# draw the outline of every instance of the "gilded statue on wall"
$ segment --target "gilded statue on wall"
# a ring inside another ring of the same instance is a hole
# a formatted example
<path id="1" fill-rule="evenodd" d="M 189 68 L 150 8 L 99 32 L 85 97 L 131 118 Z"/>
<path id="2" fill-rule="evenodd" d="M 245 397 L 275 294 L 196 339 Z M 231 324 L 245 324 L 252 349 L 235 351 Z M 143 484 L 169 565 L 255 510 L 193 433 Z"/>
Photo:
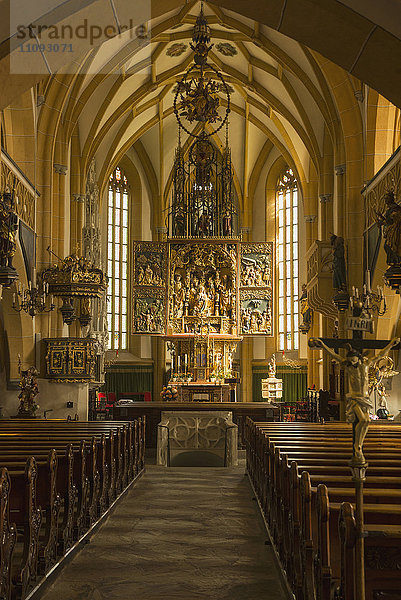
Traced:
<path id="1" fill-rule="evenodd" d="M 269 378 L 276 378 L 276 362 L 275 355 L 274 352 L 268 364 L 268 370 Z"/>
<path id="2" fill-rule="evenodd" d="M 26 370 L 21 371 L 21 378 L 19 383 L 19 387 L 21 390 L 18 397 L 20 401 L 18 411 L 18 417 L 22 417 L 31 418 L 35 416 L 35 413 L 39 407 L 35 399 L 39 392 L 39 389 L 37 381 L 38 372 L 35 367 L 31 367 Z"/>
<path id="3" fill-rule="evenodd" d="M 383 199 L 385 203 L 386 207 L 384 214 L 376 210 L 376 219 L 377 225 L 383 229 L 384 245 L 384 249 L 386 253 L 387 261 L 387 265 L 396 265 L 401 264 L 401 206 L 395 201 L 394 192 L 389 190 L 385 195 Z"/>
<path id="4" fill-rule="evenodd" d="M 306 284 L 302 284 L 302 293 L 299 299 L 300 307 L 300 311 L 302 318 L 302 322 L 300 325 L 300 330 L 302 333 L 306 333 L 309 331 L 312 321 L 312 311 L 309 305 L 307 294 L 307 288 Z"/>
<path id="5" fill-rule="evenodd" d="M 0 196 L 0 266 L 1 270 L 17 274 L 12 262 L 16 251 L 16 232 L 18 228 L 18 218 L 14 211 L 14 203 L 13 194 L 6 192 Z M 3 285 L 8 285 L 12 283 L 4 280 Z M 13 280 L 17 277 L 12 277 Z"/>

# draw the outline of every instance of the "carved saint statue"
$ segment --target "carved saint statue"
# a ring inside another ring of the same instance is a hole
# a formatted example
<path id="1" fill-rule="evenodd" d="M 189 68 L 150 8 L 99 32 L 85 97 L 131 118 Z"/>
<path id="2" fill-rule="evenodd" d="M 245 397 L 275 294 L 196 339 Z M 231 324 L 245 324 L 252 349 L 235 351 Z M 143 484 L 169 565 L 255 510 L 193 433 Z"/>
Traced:
<path id="1" fill-rule="evenodd" d="M 384 249 L 386 253 L 388 265 L 395 265 L 401 263 L 401 206 L 395 202 L 394 192 L 390 191 L 385 194 L 384 199 L 386 206 L 385 214 L 380 213 L 376 211 L 377 222 L 378 226 L 383 228 L 383 236 L 385 240 Z"/>
<path id="2" fill-rule="evenodd" d="M 37 380 L 38 372 L 35 367 L 30 367 L 30 368 L 21 372 L 21 378 L 19 385 L 21 391 L 18 397 L 20 400 L 18 411 L 18 416 L 27 417 L 33 417 L 36 411 L 39 407 L 36 402 L 35 398 L 39 392 Z"/>
<path id="3" fill-rule="evenodd" d="M 379 407 L 376 413 L 380 419 L 388 419 L 389 413 L 387 402 L 387 397 L 388 395 L 384 384 L 380 383 L 377 387 L 376 390 L 379 397 Z"/>
<path id="4" fill-rule="evenodd" d="M 307 288 L 306 284 L 302 284 L 302 293 L 299 298 L 300 306 L 300 310 L 303 320 L 302 325 L 306 327 L 310 326 L 312 318 L 312 312 L 308 302 L 307 293 Z"/>
<path id="5" fill-rule="evenodd" d="M 16 232 L 18 228 L 18 217 L 13 211 L 13 197 L 11 193 L 5 192 L 2 197 L 0 195 L 0 267 L 15 270 L 12 264 L 12 261 L 16 251 Z"/>
<path id="6" fill-rule="evenodd" d="M 349 391 L 347 394 L 346 417 L 348 422 L 353 424 L 353 441 L 354 457 L 362 466 L 366 462 L 362 451 L 363 443 L 367 433 L 369 422 L 369 411 L 372 410 L 373 406 L 369 396 L 369 368 L 373 366 L 386 355 L 395 345 L 399 343 L 400 338 L 395 338 L 384 348 L 376 355 L 370 359 L 365 356 L 356 350 L 349 344 L 346 345 L 347 353 L 345 359 L 336 353 L 326 345 L 318 338 L 310 338 L 309 343 L 310 347 L 322 348 L 336 361 L 343 367 L 348 376 L 348 381 Z"/>
<path id="7" fill-rule="evenodd" d="M 177 317 L 183 317 L 184 308 L 185 294 L 185 290 L 182 283 L 182 278 L 180 274 L 176 274 L 175 285 L 174 291 L 175 299 L 174 315 Z"/>
<path id="8" fill-rule="evenodd" d="M 270 361 L 269 360 L 268 366 L 269 378 L 275 378 L 276 376 L 276 362 L 275 355 L 273 352 L 273 354 Z"/>
<path id="9" fill-rule="evenodd" d="M 232 218 L 231 213 L 229 209 L 228 208 L 225 212 L 223 219 L 223 235 L 226 236 L 231 236 L 232 234 Z"/>
<path id="10" fill-rule="evenodd" d="M 333 248 L 333 288 L 339 291 L 346 291 L 347 286 L 344 242 L 344 238 L 332 234 L 330 240 L 331 244 Z"/>

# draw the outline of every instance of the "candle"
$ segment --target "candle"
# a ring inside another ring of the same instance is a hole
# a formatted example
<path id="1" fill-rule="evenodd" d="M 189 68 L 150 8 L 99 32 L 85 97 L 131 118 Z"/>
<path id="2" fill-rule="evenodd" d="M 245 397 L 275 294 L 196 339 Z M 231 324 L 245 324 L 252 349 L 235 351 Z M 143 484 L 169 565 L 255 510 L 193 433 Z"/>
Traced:
<path id="1" fill-rule="evenodd" d="M 16 295 L 17 294 L 13 293 L 13 305 L 17 304 L 16 303 Z"/>
<path id="2" fill-rule="evenodd" d="M 36 284 L 36 267 L 34 267 L 33 272 L 33 285 L 35 288 Z"/>
<path id="3" fill-rule="evenodd" d="M 366 280 L 367 290 L 370 294 L 371 290 L 371 282 L 370 275 L 370 271 L 369 268 L 366 272 Z"/>
<path id="4" fill-rule="evenodd" d="M 366 297 L 367 288 L 366 284 L 364 284 L 363 287 L 363 293 Z"/>
<path id="5" fill-rule="evenodd" d="M 355 296 L 355 286 L 352 286 L 352 295 Z"/>
<path id="6" fill-rule="evenodd" d="M 180 372 L 180 356 L 178 356 L 178 372 Z"/>

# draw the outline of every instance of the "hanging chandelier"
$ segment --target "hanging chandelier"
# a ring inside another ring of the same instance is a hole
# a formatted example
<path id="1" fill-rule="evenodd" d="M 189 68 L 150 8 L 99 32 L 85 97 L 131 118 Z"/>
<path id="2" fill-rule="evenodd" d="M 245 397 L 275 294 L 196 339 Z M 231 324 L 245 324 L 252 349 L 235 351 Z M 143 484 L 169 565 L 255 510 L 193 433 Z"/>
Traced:
<path id="1" fill-rule="evenodd" d="M 174 160 L 171 207 L 168 224 L 169 237 L 179 237 L 214 238 L 235 236 L 238 229 L 233 183 L 233 172 L 228 137 L 230 105 L 230 94 L 229 89 L 222 75 L 208 60 L 208 54 L 212 47 L 210 36 L 210 30 L 201 7 L 201 12 L 197 19 L 193 30 L 191 47 L 194 52 L 194 63 L 187 71 L 178 83 L 174 99 L 174 111 L 179 127 L 179 138 Z M 220 152 L 212 140 L 225 125 L 226 131 L 224 149 Z M 189 140 L 185 149 L 181 145 L 181 132 L 188 134 Z"/>
<path id="2" fill-rule="evenodd" d="M 55 309 L 55 305 L 53 301 L 53 297 L 51 295 L 50 304 L 47 303 L 48 293 L 48 285 L 44 283 L 40 286 L 36 287 L 35 280 L 33 286 L 31 281 L 28 288 L 26 288 L 20 284 L 17 289 L 17 293 L 13 293 L 13 302 L 12 307 L 15 311 L 19 312 L 23 311 L 30 315 L 32 318 L 40 313 L 49 312 L 53 311 Z"/>

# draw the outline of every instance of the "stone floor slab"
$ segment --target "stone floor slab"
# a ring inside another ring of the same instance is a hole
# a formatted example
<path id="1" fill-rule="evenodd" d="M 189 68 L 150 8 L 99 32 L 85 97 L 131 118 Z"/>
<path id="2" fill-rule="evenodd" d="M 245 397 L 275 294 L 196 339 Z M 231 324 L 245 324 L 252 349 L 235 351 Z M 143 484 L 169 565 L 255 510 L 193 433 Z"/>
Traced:
<path id="1" fill-rule="evenodd" d="M 258 600 L 284 600 L 285 596 L 271 547 L 265 546 L 266 533 L 243 468 L 165 468 L 149 465 L 144 477 L 127 494 L 91 539 L 62 570 L 56 580 L 47 587 L 40 596 L 44 600 Z"/>

